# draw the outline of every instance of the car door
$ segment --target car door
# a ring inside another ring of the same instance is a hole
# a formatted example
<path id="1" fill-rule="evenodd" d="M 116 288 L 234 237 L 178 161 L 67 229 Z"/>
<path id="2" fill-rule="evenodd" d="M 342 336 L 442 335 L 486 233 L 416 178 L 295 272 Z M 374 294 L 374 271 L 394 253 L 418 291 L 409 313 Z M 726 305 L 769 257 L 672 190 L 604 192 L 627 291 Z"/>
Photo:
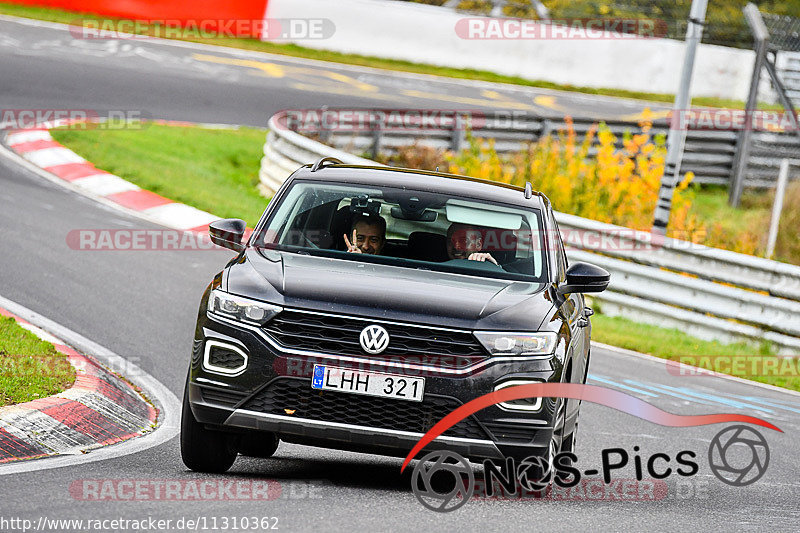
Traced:
<path id="1" fill-rule="evenodd" d="M 573 383 L 581 383 L 586 370 L 586 362 L 588 338 L 586 334 L 588 320 L 584 314 L 584 301 L 583 296 L 580 292 L 566 295 L 560 307 L 560 313 L 567 323 L 570 333 L 570 339 L 566 352 L 565 365 L 572 364 L 569 381 Z M 568 260 L 565 252 L 561 233 L 553 215 L 551 224 L 555 231 L 553 236 L 550 240 L 555 259 L 559 284 L 566 282 L 566 271 L 568 267 Z M 580 402 L 576 400 L 568 400 L 567 405 L 568 428 L 577 415 Z"/>

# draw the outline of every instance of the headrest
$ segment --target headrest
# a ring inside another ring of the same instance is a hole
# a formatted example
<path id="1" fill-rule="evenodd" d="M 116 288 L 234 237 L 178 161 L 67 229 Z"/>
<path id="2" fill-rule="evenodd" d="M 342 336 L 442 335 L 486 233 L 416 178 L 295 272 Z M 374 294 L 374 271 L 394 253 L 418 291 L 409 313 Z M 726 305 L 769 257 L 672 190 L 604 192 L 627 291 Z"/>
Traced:
<path id="1" fill-rule="evenodd" d="M 413 232 L 409 235 L 408 244 L 409 258 L 419 260 L 435 262 L 443 262 L 449 259 L 446 246 L 447 238 L 445 235 L 427 232 L 418 231 Z"/>

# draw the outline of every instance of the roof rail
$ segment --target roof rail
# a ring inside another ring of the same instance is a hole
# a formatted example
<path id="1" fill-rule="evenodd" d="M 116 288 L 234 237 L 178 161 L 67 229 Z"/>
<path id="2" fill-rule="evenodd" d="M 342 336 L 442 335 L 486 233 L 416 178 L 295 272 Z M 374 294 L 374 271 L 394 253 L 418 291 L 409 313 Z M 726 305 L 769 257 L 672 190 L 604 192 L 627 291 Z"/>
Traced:
<path id="1" fill-rule="evenodd" d="M 338 164 L 343 164 L 342 161 L 334 157 L 323 157 L 315 162 L 311 168 L 311 172 L 315 172 L 325 167 L 325 163 Z"/>
<path id="2" fill-rule="evenodd" d="M 525 187 L 524 193 L 525 199 L 529 199 L 533 196 L 532 186 L 530 182 L 526 182 Z"/>

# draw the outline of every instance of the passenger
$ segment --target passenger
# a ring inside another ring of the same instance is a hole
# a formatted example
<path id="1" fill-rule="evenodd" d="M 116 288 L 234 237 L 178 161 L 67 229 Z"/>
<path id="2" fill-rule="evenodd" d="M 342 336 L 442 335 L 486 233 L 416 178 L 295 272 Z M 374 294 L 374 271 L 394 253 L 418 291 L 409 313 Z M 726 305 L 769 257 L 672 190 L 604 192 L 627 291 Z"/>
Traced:
<path id="1" fill-rule="evenodd" d="M 478 228 L 471 225 L 460 223 L 452 223 L 448 229 L 447 234 L 447 252 L 450 260 L 459 259 L 463 259 L 483 262 L 488 261 L 499 266 L 498 262 L 488 253 L 481 252 L 483 245 L 483 239 L 482 234 Z"/>
<path id="2" fill-rule="evenodd" d="M 355 253 L 363 253 L 375 255 L 380 255 L 384 247 L 386 240 L 385 236 L 386 232 L 386 222 L 384 218 L 378 215 L 366 215 L 362 214 L 355 217 L 352 226 L 352 244 L 346 234 L 343 236 L 348 252 Z"/>

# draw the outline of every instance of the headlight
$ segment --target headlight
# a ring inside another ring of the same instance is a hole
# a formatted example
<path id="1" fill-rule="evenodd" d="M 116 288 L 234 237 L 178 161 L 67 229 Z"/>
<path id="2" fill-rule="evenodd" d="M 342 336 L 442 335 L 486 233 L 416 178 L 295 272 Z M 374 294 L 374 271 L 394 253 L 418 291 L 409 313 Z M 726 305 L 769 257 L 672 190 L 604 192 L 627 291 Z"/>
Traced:
<path id="1" fill-rule="evenodd" d="M 474 334 L 481 344 L 493 355 L 548 355 L 553 353 L 557 339 L 557 334 L 553 332 L 529 333 L 483 332 L 475 332 Z"/>
<path id="2" fill-rule="evenodd" d="M 257 301 L 242 297 L 229 294 L 217 289 L 211 291 L 208 302 L 208 311 L 215 314 L 258 325 L 262 325 L 282 311 L 281 307 L 266 303 Z"/>

